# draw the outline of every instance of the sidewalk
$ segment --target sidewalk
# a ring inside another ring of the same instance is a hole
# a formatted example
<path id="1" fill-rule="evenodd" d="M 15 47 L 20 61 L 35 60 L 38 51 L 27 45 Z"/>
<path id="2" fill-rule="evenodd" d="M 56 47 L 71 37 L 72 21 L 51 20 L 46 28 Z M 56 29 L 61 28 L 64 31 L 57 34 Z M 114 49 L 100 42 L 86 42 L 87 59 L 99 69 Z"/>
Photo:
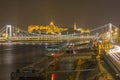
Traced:
<path id="1" fill-rule="evenodd" d="M 99 68 L 101 72 L 101 74 L 99 78 L 99 80 L 114 80 L 112 76 L 105 68 L 102 64 L 101 60 L 98 58 L 97 59 Z"/>
<path id="2" fill-rule="evenodd" d="M 81 65 L 83 62 L 83 61 L 79 59 L 77 63 L 76 71 L 77 70 L 80 70 Z M 81 71 L 78 71 L 76 75 L 76 79 L 74 80 L 79 80 L 80 72 Z"/>

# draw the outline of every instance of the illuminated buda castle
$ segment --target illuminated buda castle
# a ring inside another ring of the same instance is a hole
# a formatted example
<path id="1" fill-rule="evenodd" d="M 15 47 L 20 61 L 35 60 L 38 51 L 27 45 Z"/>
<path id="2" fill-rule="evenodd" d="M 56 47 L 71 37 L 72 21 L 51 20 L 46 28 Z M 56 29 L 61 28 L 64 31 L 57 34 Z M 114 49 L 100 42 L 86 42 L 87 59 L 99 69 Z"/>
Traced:
<path id="1" fill-rule="evenodd" d="M 63 28 L 56 26 L 55 26 L 53 22 L 49 22 L 51 23 L 47 26 L 46 26 L 32 25 L 28 26 L 28 32 L 30 33 L 34 33 L 47 34 L 61 34 L 62 31 L 65 31 L 69 29 L 67 28 Z"/>
<path id="2" fill-rule="evenodd" d="M 77 28 L 76 24 L 74 24 L 73 28 L 69 28 L 69 29 L 64 27 L 63 29 L 63 27 L 59 27 L 53 24 L 55 23 L 51 22 L 50 23 L 48 26 L 32 25 L 28 26 L 28 31 L 29 33 L 33 33 L 46 34 L 53 34 L 51 35 L 56 34 L 60 34 L 58 35 L 65 34 L 73 34 L 74 32 L 81 33 L 88 33 L 91 31 L 89 30 L 85 30 L 81 28 Z"/>

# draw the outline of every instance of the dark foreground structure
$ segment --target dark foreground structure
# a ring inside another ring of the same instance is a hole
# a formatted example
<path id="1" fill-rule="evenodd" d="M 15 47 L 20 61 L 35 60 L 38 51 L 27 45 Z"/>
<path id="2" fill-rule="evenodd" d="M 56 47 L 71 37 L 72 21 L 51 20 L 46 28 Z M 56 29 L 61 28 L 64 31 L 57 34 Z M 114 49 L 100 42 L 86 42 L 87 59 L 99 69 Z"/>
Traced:
<path id="1" fill-rule="evenodd" d="M 62 48 L 62 52 L 57 52 L 50 54 L 49 53 L 45 56 L 39 61 L 32 64 L 24 68 L 11 73 L 11 80 L 52 80 L 50 79 L 55 80 L 98 80 L 102 79 L 107 80 L 109 79 L 105 79 L 105 77 L 103 71 L 106 68 L 104 67 L 103 69 L 103 65 L 99 62 L 103 61 L 108 64 L 109 60 L 107 58 L 105 54 L 101 54 L 102 58 L 97 58 L 98 54 L 98 50 L 95 48 L 91 46 L 92 45 L 88 43 L 86 44 L 82 44 L 74 46 L 64 47 L 64 51 Z M 117 78 L 118 79 L 112 79 L 112 78 L 109 80 L 118 80 L 120 79 L 118 75 Z M 52 75 L 54 74 L 55 76 Z M 111 66 L 110 64 L 109 66 Z"/>

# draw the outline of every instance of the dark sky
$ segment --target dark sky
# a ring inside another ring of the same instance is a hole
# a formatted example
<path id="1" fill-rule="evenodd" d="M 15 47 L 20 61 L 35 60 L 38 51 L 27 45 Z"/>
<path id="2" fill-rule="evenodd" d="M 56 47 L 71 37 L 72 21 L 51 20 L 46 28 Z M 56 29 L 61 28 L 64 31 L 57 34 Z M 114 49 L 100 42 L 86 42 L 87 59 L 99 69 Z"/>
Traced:
<path id="1" fill-rule="evenodd" d="M 114 24 L 115 25 L 120 25 L 120 0 L 0 0 L 0 27 L 4 26 L 8 24 L 10 24 L 19 27 L 23 29 L 27 29 L 27 26 L 32 24 L 47 25 L 48 25 L 50 21 L 53 21 L 56 25 L 64 27 L 72 27 L 75 21 L 78 27 L 80 27 L 92 29 L 93 28 L 101 26 L 110 22 Z"/>

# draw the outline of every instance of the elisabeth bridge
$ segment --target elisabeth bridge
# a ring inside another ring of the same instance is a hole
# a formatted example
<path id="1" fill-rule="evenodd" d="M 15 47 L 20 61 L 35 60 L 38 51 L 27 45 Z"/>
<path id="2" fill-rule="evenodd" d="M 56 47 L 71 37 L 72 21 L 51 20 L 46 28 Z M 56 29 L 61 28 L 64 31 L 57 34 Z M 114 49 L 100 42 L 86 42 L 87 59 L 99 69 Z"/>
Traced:
<path id="1" fill-rule="evenodd" d="M 48 34 L 42 34 L 34 33 L 30 33 L 27 31 L 20 29 L 19 29 L 16 27 L 9 25 L 6 26 L 1 29 L 0 30 L 0 39 L 1 43 L 3 41 L 63 41 L 78 40 L 87 40 L 96 39 L 100 39 L 106 41 L 110 41 L 118 39 L 119 30 L 118 27 L 117 27 L 110 23 L 107 24 L 103 26 L 101 26 L 97 28 L 90 30 L 90 33 L 88 35 L 84 35 L 80 33 L 72 34 L 63 34 L 65 35 L 61 34 L 62 35 L 56 34 L 52 35 Z"/>

